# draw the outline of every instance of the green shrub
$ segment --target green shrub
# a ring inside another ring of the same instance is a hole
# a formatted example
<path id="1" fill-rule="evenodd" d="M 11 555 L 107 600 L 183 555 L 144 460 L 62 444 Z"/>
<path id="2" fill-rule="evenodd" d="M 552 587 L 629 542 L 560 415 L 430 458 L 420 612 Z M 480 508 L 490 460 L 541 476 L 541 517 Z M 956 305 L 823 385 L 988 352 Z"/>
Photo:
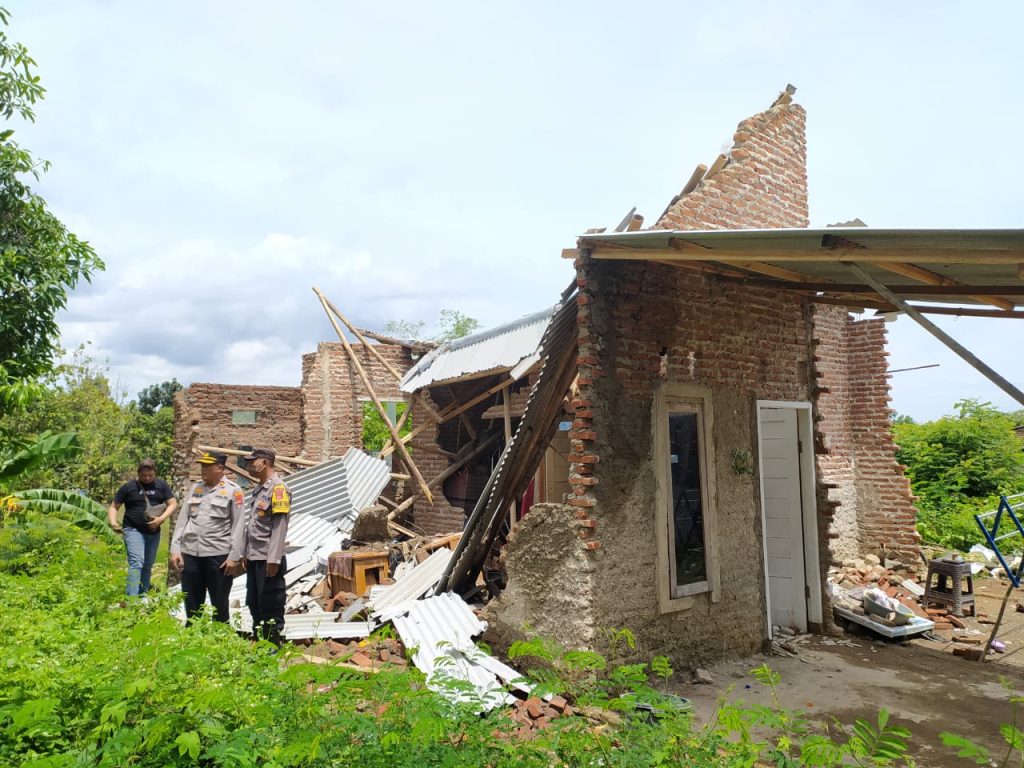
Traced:
<path id="1" fill-rule="evenodd" d="M 824 728 L 801 713 L 775 706 L 724 704 L 711 724 L 695 728 L 688 711 L 660 690 L 673 674 L 668 659 L 658 657 L 649 664 L 617 664 L 618 649 L 634 651 L 632 636 L 624 630 L 609 632 L 610 658 L 535 641 L 517 646 L 520 662 L 534 658 L 546 668 L 539 683 L 604 716 L 606 725 L 596 726 L 585 717 L 564 717 L 528 741 L 513 736 L 517 724 L 503 708 L 481 716 L 472 701 L 456 707 L 428 689 L 417 670 L 385 670 L 369 676 L 337 666 L 309 663 L 294 646 L 274 655 L 272 646 L 243 639 L 226 626 L 205 619 L 186 629 L 170 616 L 171 598 L 124 602 L 121 593 L 123 556 L 69 524 L 29 515 L 6 525 L 1 536 L 11 567 L 0 568 L 0 670 L 0 765 L 63 766 L 351 766 L 388 768 L 473 765 L 524 768 L 555 765 L 584 768 L 627 766 L 892 765 L 902 760 L 909 735 L 881 713 L 876 721 Z M 767 666 L 755 671 L 760 681 L 774 690 L 779 678 Z M 951 737 L 954 748 L 968 750 L 967 742 Z"/>
<path id="2" fill-rule="evenodd" d="M 918 498 L 918 530 L 925 541 L 947 547 L 965 549 L 984 540 L 973 518 L 974 514 L 996 509 L 1000 495 L 1008 495 L 1024 491 L 1024 453 L 1014 431 L 1015 419 L 985 403 L 974 400 L 964 400 L 956 404 L 956 415 L 921 424 L 900 420 L 892 426 L 898 461 L 905 465 L 913 492 Z"/>

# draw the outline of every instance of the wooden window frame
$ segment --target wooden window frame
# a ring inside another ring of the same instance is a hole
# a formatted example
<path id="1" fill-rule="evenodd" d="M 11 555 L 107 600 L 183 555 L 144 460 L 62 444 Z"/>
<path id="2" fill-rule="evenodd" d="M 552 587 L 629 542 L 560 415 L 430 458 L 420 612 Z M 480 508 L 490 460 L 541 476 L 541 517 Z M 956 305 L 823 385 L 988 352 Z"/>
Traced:
<path id="1" fill-rule="evenodd" d="M 652 417 L 656 487 L 655 529 L 657 544 L 656 580 L 660 613 L 667 613 L 687 609 L 693 606 L 697 595 L 708 595 L 712 602 L 718 602 L 720 595 L 720 570 L 716 506 L 715 451 L 713 436 L 714 423 L 711 392 L 708 388 L 689 384 L 665 383 L 655 394 Z M 706 576 L 705 581 L 679 586 L 674 583 L 674 523 L 671 513 L 671 463 L 668 428 L 669 413 L 692 412 L 697 414 L 698 428 L 698 451 L 701 479 L 701 503 L 703 520 Z"/>

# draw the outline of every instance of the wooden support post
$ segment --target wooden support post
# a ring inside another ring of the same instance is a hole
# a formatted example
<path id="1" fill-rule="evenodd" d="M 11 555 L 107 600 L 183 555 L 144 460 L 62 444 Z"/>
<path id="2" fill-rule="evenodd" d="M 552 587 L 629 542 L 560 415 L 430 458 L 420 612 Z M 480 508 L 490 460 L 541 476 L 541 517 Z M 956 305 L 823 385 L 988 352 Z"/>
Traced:
<path id="1" fill-rule="evenodd" d="M 511 407 L 510 386 L 502 391 L 503 397 L 503 415 L 505 444 L 508 445 L 511 441 L 512 436 L 511 421 Z M 511 530 L 515 523 L 515 501 L 509 504 L 509 530 Z"/>
<path id="2" fill-rule="evenodd" d="M 867 284 L 871 286 L 877 293 L 904 312 L 968 363 L 1024 406 L 1024 393 L 992 369 L 954 339 L 926 318 L 895 293 L 876 280 L 858 264 L 850 264 L 851 269 Z"/>
<path id="3" fill-rule="evenodd" d="M 424 479 L 409 454 L 405 445 L 401 440 L 383 405 L 377 396 L 367 375 L 350 344 L 328 308 L 326 300 L 315 287 L 314 291 L 318 296 L 328 317 L 340 339 L 347 354 L 355 367 L 363 385 L 396 444 L 404 462 L 417 481 L 425 496 L 432 502 L 432 495 Z"/>
<path id="4" fill-rule="evenodd" d="M 470 438 L 471 441 L 476 439 L 477 435 L 477 431 L 473 426 L 466 415 L 463 412 L 459 417 L 462 424 Z M 449 385 L 446 389 L 453 402 L 456 400 L 456 396 Z"/>
<path id="5" fill-rule="evenodd" d="M 1001 625 L 1008 601 L 1015 588 L 1013 582 L 1011 581 L 1003 598 L 998 616 L 979 660 L 982 661 L 986 660 Z"/>
<path id="6" fill-rule="evenodd" d="M 407 402 L 406 407 L 395 426 L 396 431 L 400 434 L 408 419 L 411 414 L 413 406 L 412 402 Z M 393 451 L 391 438 L 389 436 L 382 447 L 379 453 L 381 458 L 389 454 Z"/>
<path id="7" fill-rule="evenodd" d="M 326 308 L 336 316 L 356 337 L 368 352 L 379 361 L 399 383 L 403 377 L 366 339 L 345 317 L 315 286 L 314 291 Z M 440 417 L 419 391 L 417 395 L 428 414 L 436 423 L 440 423 Z"/>

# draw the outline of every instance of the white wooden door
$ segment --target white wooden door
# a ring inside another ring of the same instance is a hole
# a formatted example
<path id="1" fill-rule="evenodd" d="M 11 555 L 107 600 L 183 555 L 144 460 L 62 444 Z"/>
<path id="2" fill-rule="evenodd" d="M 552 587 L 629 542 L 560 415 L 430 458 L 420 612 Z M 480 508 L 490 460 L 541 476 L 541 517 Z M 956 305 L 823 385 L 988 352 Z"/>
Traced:
<path id="1" fill-rule="evenodd" d="M 803 515 L 801 495 L 800 461 L 796 410 L 791 408 L 760 408 L 761 459 L 766 565 L 772 625 L 791 627 L 802 632 L 807 630 L 807 612 Z"/>

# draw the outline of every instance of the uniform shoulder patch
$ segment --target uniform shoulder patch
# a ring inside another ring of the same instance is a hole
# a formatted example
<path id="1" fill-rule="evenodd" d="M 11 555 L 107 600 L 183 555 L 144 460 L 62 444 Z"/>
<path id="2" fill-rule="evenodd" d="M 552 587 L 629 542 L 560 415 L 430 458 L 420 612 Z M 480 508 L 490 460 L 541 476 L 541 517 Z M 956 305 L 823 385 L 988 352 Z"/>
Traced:
<path id="1" fill-rule="evenodd" d="M 241 489 L 236 489 L 233 495 L 235 503 L 240 506 L 244 504 L 244 495 Z"/>
<path id="2" fill-rule="evenodd" d="M 286 488 L 283 484 L 279 484 L 273 487 L 272 496 L 272 513 L 277 514 L 287 514 L 290 510 L 290 500 L 288 492 Z"/>

